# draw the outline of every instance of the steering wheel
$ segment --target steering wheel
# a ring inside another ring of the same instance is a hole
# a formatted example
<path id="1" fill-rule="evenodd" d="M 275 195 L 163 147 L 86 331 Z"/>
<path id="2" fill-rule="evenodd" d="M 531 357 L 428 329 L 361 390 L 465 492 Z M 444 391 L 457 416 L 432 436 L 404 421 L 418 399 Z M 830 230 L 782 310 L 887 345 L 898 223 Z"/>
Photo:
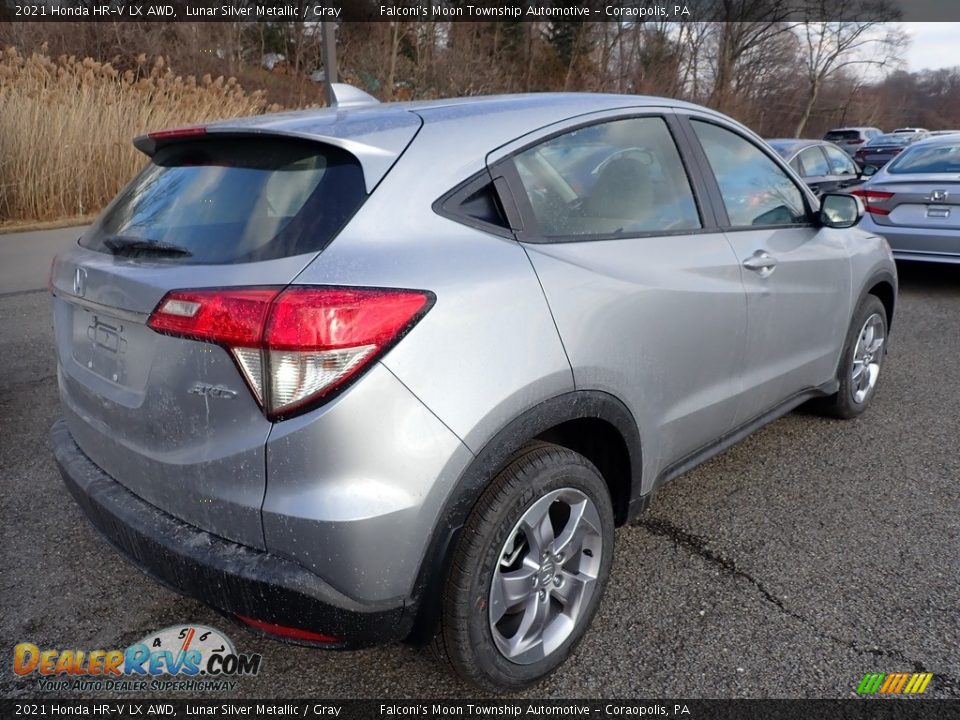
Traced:
<path id="1" fill-rule="evenodd" d="M 650 166 L 654 164 L 654 155 L 644 148 L 636 146 L 624 148 L 614 152 L 598 164 L 593 170 L 591 174 L 598 175 L 612 162 L 621 158 L 631 157 L 641 162 L 645 165 Z"/>

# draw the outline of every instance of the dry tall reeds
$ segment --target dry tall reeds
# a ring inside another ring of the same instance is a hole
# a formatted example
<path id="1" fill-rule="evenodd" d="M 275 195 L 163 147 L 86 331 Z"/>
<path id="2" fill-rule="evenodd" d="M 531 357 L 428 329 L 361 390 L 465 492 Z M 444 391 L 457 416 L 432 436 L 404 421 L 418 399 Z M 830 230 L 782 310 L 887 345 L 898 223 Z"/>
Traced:
<path id="1" fill-rule="evenodd" d="M 121 73 L 110 64 L 64 56 L 54 59 L 43 53 L 24 56 L 10 46 L 0 54 L 0 220 L 40 220 L 88 214 L 103 208 L 144 163 L 144 157 L 131 146 L 132 138 L 147 131 L 196 123 L 218 118 L 255 114 L 276 108 L 268 107 L 262 91 L 247 93 L 232 79 L 175 75 L 161 56 L 150 63 L 144 55 L 136 58 L 129 69 Z"/>

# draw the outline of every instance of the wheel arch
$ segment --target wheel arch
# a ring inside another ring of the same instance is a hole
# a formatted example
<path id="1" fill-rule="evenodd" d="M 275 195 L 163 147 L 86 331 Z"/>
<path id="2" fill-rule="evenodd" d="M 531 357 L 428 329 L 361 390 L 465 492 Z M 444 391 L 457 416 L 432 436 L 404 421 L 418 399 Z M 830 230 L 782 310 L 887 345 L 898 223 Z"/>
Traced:
<path id="1" fill-rule="evenodd" d="M 431 639 L 439 618 L 442 590 L 459 533 L 484 489 L 517 452 L 531 441 L 540 440 L 555 443 L 584 455 L 596 465 L 610 490 L 616 525 L 622 525 L 637 511 L 642 471 L 642 454 L 639 429 L 631 412 L 618 398 L 606 392 L 582 390 L 565 393 L 545 401 L 519 415 L 488 441 L 460 477 L 450 494 L 432 532 L 409 605 L 412 627 L 408 640 L 421 643 Z"/>
<path id="2" fill-rule="evenodd" d="M 868 295 L 874 295 L 880 300 L 884 307 L 887 315 L 887 324 L 888 332 L 892 325 L 896 303 L 896 282 L 890 273 L 884 272 L 874 276 L 866 283 L 865 288 L 858 300 L 857 305 Z"/>

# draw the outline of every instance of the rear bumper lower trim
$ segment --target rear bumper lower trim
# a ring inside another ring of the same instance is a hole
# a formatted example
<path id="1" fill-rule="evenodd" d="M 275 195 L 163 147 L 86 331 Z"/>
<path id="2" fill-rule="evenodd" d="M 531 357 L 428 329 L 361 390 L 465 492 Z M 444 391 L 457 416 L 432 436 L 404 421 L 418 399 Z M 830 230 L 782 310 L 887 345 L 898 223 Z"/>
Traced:
<path id="1" fill-rule="evenodd" d="M 294 562 L 223 539 L 185 523 L 140 499 L 97 467 L 76 444 L 62 419 L 51 427 L 51 443 L 64 482 L 95 528 L 123 555 L 145 573 L 175 591 L 205 603 L 226 614 L 245 616 L 273 624 L 316 631 L 343 639 L 330 647 L 349 649 L 372 646 L 403 638 L 410 630 L 403 605 L 395 607 L 365 606 L 339 593 L 310 572 Z"/>

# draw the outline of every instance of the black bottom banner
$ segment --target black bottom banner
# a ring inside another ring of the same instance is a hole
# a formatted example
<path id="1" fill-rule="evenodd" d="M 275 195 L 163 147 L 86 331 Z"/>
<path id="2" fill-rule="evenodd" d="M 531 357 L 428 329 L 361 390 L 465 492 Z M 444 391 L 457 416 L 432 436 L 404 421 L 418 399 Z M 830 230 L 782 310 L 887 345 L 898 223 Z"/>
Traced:
<path id="1" fill-rule="evenodd" d="M 665 700 L 661 699 L 601 701 L 593 700 L 445 700 L 389 701 L 367 700 L 252 700 L 236 701 L 212 700 L 140 700 L 134 701 L 44 700 L 0 700 L 0 717 L 5 718 L 239 718 L 367 718 L 382 719 L 459 717 L 466 718 L 673 718 L 693 720 L 782 720 L 936 719 L 945 720 L 960 719 L 960 701 L 940 700 L 851 699 L 847 700 Z"/>

